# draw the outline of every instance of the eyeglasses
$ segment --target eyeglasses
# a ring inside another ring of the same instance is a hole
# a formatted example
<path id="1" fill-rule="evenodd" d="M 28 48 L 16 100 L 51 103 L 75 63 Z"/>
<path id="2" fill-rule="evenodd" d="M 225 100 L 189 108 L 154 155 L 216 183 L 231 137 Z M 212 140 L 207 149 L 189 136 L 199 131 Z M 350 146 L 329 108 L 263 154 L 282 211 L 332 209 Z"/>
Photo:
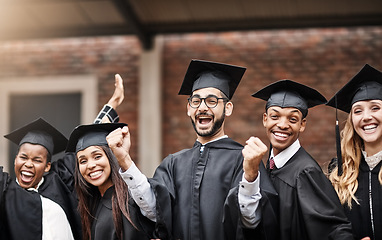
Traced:
<path id="1" fill-rule="evenodd" d="M 189 103 L 192 108 L 198 108 L 201 104 L 203 100 L 208 108 L 215 108 L 217 105 L 219 100 L 221 99 L 225 101 L 229 101 L 228 100 L 227 98 L 219 98 L 216 96 L 208 96 L 205 98 L 200 98 L 200 97 L 196 95 L 197 96 L 191 96 L 188 100 Z"/>

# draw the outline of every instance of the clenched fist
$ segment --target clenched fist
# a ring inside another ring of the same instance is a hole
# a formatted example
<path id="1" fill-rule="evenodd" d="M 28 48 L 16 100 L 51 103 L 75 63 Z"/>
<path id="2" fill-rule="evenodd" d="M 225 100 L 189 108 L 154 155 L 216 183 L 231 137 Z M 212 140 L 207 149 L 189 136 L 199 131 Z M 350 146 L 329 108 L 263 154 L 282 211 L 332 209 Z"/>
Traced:
<path id="1" fill-rule="evenodd" d="M 266 153 L 268 149 L 267 147 L 259 138 L 255 137 L 250 137 L 246 142 L 246 144 L 243 149 L 242 152 L 244 158 L 243 165 L 244 175 L 245 179 L 249 182 L 251 182 L 255 181 L 258 175 L 259 167 L 260 162 L 261 162 L 263 157 Z"/>
<path id="2" fill-rule="evenodd" d="M 132 164 L 133 163 L 131 158 L 129 154 L 130 147 L 131 145 L 129 129 L 126 125 L 125 127 L 116 129 L 107 135 L 106 139 L 110 148 L 116 157 L 120 166 L 122 170 L 122 171 L 126 171 Z"/>

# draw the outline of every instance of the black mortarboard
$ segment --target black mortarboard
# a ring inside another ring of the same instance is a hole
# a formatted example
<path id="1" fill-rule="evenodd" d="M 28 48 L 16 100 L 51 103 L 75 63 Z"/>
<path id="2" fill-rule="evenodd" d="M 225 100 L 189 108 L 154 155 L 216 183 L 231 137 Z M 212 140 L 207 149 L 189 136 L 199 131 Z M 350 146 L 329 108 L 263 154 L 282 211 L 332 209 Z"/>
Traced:
<path id="1" fill-rule="evenodd" d="M 190 63 L 186 73 L 180 90 L 178 94 L 181 95 L 191 95 L 193 91 L 204 88 L 211 87 L 216 88 L 220 90 L 230 99 L 231 99 L 246 69 L 245 67 L 237 66 L 214 62 L 205 61 L 201 60 L 192 60 Z"/>
<path id="2" fill-rule="evenodd" d="M 73 152 L 77 153 L 77 152 L 85 149 L 90 146 L 107 146 L 108 144 L 106 140 L 106 137 L 109 133 L 118 128 L 122 128 L 128 124 L 122 123 L 102 123 L 104 124 L 99 124 L 81 125 L 77 126 L 72 132 L 70 136 L 68 144 L 65 152 Z"/>
<path id="3" fill-rule="evenodd" d="M 288 107 L 293 107 L 299 109 L 305 118 L 309 108 L 313 107 L 317 105 L 324 104 L 326 101 L 325 97 L 316 90 L 312 88 L 302 84 L 289 80 L 280 80 L 267 86 L 253 94 L 252 95 L 253 97 L 262 99 L 267 101 L 266 108 L 267 109 L 272 106 L 278 106 L 283 108 Z"/>
<path id="4" fill-rule="evenodd" d="M 336 108 L 336 123 L 335 127 L 336 137 L 337 161 L 338 171 L 338 176 L 341 176 L 343 171 L 342 168 L 342 158 L 341 147 L 340 134 L 338 122 L 337 109 L 339 109 L 345 112 L 350 113 L 352 105 L 356 102 L 366 100 L 370 100 L 375 99 L 382 100 L 382 72 L 381 72 L 367 64 L 365 64 L 363 68 L 328 101 L 326 105 Z"/>
<path id="5" fill-rule="evenodd" d="M 349 113 L 353 104 L 358 101 L 375 99 L 382 100 L 382 72 L 381 72 L 367 64 L 345 85 L 328 101 L 327 105 L 341 110 Z"/>
<path id="6" fill-rule="evenodd" d="M 13 142 L 19 146 L 20 146 L 24 143 L 38 144 L 46 148 L 51 155 L 53 155 L 62 151 L 65 150 L 66 145 L 68 140 L 64 135 L 51 125 L 43 119 L 40 118 L 4 136 L 6 138 Z"/>

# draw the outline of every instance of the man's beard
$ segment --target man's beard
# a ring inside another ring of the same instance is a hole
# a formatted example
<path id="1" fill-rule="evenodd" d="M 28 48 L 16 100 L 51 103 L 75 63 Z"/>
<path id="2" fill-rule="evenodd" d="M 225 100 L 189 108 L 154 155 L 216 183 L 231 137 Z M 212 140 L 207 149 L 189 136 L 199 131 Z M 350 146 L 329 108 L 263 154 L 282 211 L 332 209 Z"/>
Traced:
<path id="1" fill-rule="evenodd" d="M 194 120 L 191 118 L 190 118 L 194 129 L 198 135 L 198 136 L 205 137 L 209 137 L 215 135 L 217 131 L 221 128 L 223 123 L 225 119 L 225 109 L 224 109 L 222 114 L 219 119 L 218 117 L 212 127 L 209 131 L 205 132 L 200 132 L 196 127 Z M 202 115 L 201 113 L 200 115 Z"/>

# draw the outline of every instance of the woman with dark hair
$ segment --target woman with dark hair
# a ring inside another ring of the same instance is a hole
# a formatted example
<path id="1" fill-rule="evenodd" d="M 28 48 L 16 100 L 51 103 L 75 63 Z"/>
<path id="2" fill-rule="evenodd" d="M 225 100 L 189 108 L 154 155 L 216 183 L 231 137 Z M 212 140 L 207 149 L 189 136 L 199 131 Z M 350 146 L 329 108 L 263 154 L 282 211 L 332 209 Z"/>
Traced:
<path id="1" fill-rule="evenodd" d="M 118 162 L 108 146 L 106 141 L 106 137 L 109 132 L 127 125 L 122 123 L 107 123 L 105 124 L 95 124 L 78 126 L 72 133 L 69 140 L 67 151 L 76 153 L 75 186 L 79 201 L 79 209 L 82 225 L 83 239 L 103 240 L 106 239 L 149 239 L 149 236 L 144 232 L 149 232 L 149 227 L 153 224 L 147 219 L 140 215 L 139 208 L 136 207 L 133 199 L 129 197 L 128 188 L 126 184 L 118 172 L 119 168 Z"/>
<path id="2" fill-rule="evenodd" d="M 382 234 L 382 135 L 382 73 L 374 68 L 366 64 L 342 89 L 338 91 L 332 99 L 326 104 L 349 113 L 347 120 L 341 134 L 342 134 L 341 149 L 338 145 L 338 165 L 334 168 L 329 177 L 336 191 L 348 217 L 352 224 L 353 232 L 356 239 L 361 239 L 382 240 Z M 339 142 L 339 136 L 337 136 L 337 142 Z"/>
<path id="3" fill-rule="evenodd" d="M 39 118 L 3 136 L 19 146 L 14 161 L 14 170 L 15 178 L 10 177 L 0 166 L 0 239 L 47 240 L 53 239 L 58 240 L 80 240 L 82 235 L 80 219 L 77 209 L 77 199 L 74 188 L 74 172 L 76 159 L 73 153 L 66 154 L 61 158 L 51 162 L 52 156 L 65 150 L 68 140 L 60 131 L 42 118 Z M 124 98 L 124 91 L 122 78 L 117 74 L 115 78 L 115 90 L 113 95 L 97 116 L 93 123 L 118 121 L 118 115 L 115 110 L 122 102 Z"/>

